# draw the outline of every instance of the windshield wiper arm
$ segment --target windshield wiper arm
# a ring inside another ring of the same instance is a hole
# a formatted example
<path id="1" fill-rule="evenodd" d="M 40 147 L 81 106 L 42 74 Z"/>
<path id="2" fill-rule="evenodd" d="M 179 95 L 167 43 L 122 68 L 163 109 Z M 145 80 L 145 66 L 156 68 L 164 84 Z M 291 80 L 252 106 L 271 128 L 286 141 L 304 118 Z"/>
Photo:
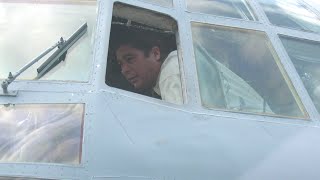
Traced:
<path id="1" fill-rule="evenodd" d="M 14 74 L 14 76 L 10 71 L 8 78 L 3 81 L 1 85 L 2 89 L 3 89 L 3 93 L 0 93 L 0 96 L 15 96 L 17 95 L 17 91 L 8 92 L 8 86 L 22 73 L 50 52 L 57 47 L 59 48 L 37 69 L 38 74 L 36 78 L 34 79 L 38 79 L 42 77 L 54 67 L 62 61 L 64 61 L 67 53 L 67 50 L 75 43 L 86 33 L 87 29 L 87 23 L 84 23 L 68 40 L 64 41 L 61 37 L 59 42 L 58 42 L 54 45 L 43 52 L 37 57 L 27 64 Z"/>
<path id="2" fill-rule="evenodd" d="M 64 41 L 62 37 L 60 40 L 61 44 L 58 45 L 58 49 L 40 66 L 37 70 L 38 74 L 36 78 L 34 79 L 39 79 L 42 77 L 53 68 L 62 61 L 64 61 L 66 57 L 68 49 L 74 44 L 86 33 L 87 29 L 87 24 L 85 23 L 75 32 L 73 34 L 68 40 Z"/>

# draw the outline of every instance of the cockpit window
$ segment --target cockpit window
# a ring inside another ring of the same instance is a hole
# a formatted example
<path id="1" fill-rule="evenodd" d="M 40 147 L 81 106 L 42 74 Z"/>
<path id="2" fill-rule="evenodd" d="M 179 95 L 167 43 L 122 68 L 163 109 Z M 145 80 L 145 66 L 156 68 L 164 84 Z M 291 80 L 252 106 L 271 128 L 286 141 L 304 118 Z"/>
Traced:
<path id="1" fill-rule="evenodd" d="M 203 0 L 187 0 L 187 6 L 190 11 L 198 12 L 208 14 L 212 14 L 212 15 L 228 17 L 240 19 L 251 20 L 256 20 L 256 19 L 249 5 L 246 1 L 247 0 L 217 0 L 213 1 Z"/>
<path id="2" fill-rule="evenodd" d="M 259 0 L 270 22 L 275 25 L 289 28 L 303 30 L 307 31 L 320 32 L 320 22 L 319 18 L 315 13 L 310 10 L 303 4 L 298 0 L 285 0 L 287 1 L 279 0 Z"/>
<path id="3" fill-rule="evenodd" d="M 291 38 L 286 36 L 281 36 L 281 40 L 289 55 L 306 88 L 318 111 L 320 112 L 320 43 L 316 42 L 298 39 Z"/>
<path id="4" fill-rule="evenodd" d="M 158 5 L 166 7 L 172 7 L 173 3 L 172 4 L 172 0 L 142 0 L 140 1 L 148 2 L 149 3 Z"/>
<path id="5" fill-rule="evenodd" d="M 68 0 L 54 1 L 32 1 L 26 0 L 24 1 L 0 1 L 0 51 L 0 79 L 4 79 L 8 77 L 9 72 L 14 73 L 59 41 L 60 37 L 67 39 L 83 24 L 87 22 L 88 29 L 85 35 L 81 38 L 69 49 L 65 60 L 53 69 L 40 79 L 47 80 L 55 80 L 78 81 L 84 82 L 88 80 L 90 71 L 92 64 L 92 53 L 93 37 L 96 20 L 96 1 L 92 0 L 87 1 L 83 0 L 75 1 Z M 20 79 L 33 80 L 37 75 L 37 69 L 50 55 L 50 53 L 37 63 L 21 74 Z"/>
<path id="6" fill-rule="evenodd" d="M 276 116 L 303 118 L 307 117 L 304 109 L 280 63 L 278 58 L 266 36 L 260 32 L 209 25 L 205 25 L 197 23 L 192 23 L 194 49 L 195 53 L 202 103 L 206 107 L 211 108 L 224 109 L 234 111 L 248 112 Z"/>
<path id="7" fill-rule="evenodd" d="M 177 47 L 176 40 L 177 24 L 175 20 L 165 15 L 145 10 L 119 3 L 115 3 L 113 14 L 108 53 L 106 80 L 107 85 L 129 91 L 156 98 L 175 104 L 183 104 L 182 86 Z"/>
<path id="8" fill-rule="evenodd" d="M 7 163 L 26 162 L 49 163 L 70 164 L 79 165 L 81 161 L 82 139 L 84 111 L 84 104 L 27 104 L 11 105 L 0 105 L 0 163 Z"/>

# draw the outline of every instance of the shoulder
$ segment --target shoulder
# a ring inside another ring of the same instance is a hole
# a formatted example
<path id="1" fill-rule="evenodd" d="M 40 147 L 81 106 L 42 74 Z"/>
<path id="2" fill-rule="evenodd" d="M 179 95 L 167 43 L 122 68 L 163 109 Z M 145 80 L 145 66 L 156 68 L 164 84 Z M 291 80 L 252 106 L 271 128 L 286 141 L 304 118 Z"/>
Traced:
<path id="1" fill-rule="evenodd" d="M 162 65 L 163 66 L 167 66 L 167 64 L 170 64 L 175 62 L 178 63 L 178 54 L 176 49 L 175 51 L 173 51 L 170 53 L 168 55 L 164 61 Z"/>
<path id="2" fill-rule="evenodd" d="M 160 81 L 165 79 L 173 75 L 180 75 L 180 72 L 179 63 L 177 51 L 172 51 L 167 57 L 164 61 L 162 65 L 161 66 L 160 77 Z"/>

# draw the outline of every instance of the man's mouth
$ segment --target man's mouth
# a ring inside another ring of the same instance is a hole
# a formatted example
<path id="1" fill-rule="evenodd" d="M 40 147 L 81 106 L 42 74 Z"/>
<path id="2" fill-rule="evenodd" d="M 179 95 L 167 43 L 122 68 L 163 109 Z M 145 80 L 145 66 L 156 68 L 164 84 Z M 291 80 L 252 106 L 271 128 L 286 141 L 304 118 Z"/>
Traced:
<path id="1" fill-rule="evenodd" d="M 135 77 L 131 77 L 127 79 L 130 83 L 134 84 L 137 80 L 137 76 L 133 76 Z"/>

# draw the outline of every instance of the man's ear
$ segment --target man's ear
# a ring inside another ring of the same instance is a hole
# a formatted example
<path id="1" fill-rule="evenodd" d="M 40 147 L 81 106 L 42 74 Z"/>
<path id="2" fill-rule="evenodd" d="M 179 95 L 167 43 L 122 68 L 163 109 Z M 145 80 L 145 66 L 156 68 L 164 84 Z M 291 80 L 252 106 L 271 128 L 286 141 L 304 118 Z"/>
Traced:
<path id="1" fill-rule="evenodd" d="M 160 48 L 158 46 L 154 46 L 151 50 L 151 54 L 156 58 L 156 61 L 160 62 L 161 61 L 160 57 L 161 59 L 161 55 Z"/>

